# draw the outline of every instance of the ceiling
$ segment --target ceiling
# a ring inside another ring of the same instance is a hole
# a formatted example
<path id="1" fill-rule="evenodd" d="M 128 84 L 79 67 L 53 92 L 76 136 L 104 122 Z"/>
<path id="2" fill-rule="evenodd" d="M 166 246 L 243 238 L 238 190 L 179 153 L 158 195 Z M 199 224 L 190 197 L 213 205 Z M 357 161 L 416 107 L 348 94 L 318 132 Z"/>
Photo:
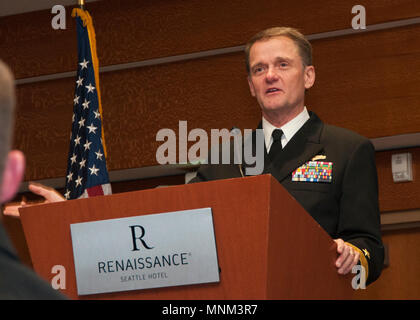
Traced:
<path id="1" fill-rule="evenodd" d="M 0 0 L 0 17 L 3 16 L 13 15 L 23 13 L 42 10 L 50 9 L 55 5 L 59 4 L 64 6 L 77 5 L 79 0 Z M 93 2 L 99 0 L 85 0 L 85 3 Z"/>

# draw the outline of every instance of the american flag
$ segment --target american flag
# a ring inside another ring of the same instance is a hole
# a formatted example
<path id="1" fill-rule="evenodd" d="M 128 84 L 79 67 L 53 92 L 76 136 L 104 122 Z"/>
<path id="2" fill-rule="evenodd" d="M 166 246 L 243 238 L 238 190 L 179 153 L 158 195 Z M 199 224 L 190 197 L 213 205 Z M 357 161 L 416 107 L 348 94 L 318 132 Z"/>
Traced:
<path id="1" fill-rule="evenodd" d="M 96 52 L 95 35 L 91 18 L 88 12 L 80 9 L 74 9 L 72 15 L 76 18 L 78 46 L 78 65 L 76 79 L 74 99 L 73 98 L 74 111 L 72 121 L 72 131 L 71 131 L 67 173 L 66 177 L 65 198 L 69 199 L 84 198 L 93 196 L 110 194 L 112 193 L 106 164 L 102 125 L 101 120 L 101 111 L 99 85 L 99 77 L 98 62 Z"/>

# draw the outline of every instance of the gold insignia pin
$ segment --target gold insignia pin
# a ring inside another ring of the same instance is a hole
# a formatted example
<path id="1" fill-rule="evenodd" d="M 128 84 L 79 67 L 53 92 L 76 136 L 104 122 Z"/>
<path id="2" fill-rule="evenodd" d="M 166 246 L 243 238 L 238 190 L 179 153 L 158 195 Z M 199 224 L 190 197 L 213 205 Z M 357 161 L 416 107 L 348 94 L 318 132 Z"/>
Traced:
<path id="1" fill-rule="evenodd" d="M 370 259 L 370 254 L 368 250 L 367 249 L 363 249 L 363 251 L 364 255 Z"/>
<path id="2" fill-rule="evenodd" d="M 326 157 L 325 155 L 315 155 L 317 156 L 313 157 L 311 161 L 323 160 L 327 158 Z"/>

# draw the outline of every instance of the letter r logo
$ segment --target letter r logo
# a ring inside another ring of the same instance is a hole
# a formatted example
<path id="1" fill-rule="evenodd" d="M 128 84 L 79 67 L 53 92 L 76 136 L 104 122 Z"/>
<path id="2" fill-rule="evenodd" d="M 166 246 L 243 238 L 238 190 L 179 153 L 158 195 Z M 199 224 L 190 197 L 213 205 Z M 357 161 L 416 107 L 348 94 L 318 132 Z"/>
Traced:
<path id="1" fill-rule="evenodd" d="M 132 237 L 133 247 L 132 251 L 137 251 L 141 250 L 136 246 L 139 240 L 141 244 L 144 248 L 148 249 L 152 249 L 155 247 L 149 247 L 143 239 L 143 238 L 145 234 L 145 230 L 143 226 L 139 225 L 128 226 L 131 230 L 131 233 Z M 139 236 L 137 235 L 140 234 Z"/>

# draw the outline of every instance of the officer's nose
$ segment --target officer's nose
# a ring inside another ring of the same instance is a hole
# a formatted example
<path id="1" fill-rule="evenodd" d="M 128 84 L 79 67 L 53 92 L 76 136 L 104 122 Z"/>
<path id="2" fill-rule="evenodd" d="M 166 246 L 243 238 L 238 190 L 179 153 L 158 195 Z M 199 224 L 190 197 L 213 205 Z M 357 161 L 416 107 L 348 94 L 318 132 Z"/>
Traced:
<path id="1" fill-rule="evenodd" d="M 266 74 L 266 81 L 271 83 L 272 82 L 277 81 L 279 78 L 279 76 L 275 69 L 273 67 L 269 67 Z"/>

